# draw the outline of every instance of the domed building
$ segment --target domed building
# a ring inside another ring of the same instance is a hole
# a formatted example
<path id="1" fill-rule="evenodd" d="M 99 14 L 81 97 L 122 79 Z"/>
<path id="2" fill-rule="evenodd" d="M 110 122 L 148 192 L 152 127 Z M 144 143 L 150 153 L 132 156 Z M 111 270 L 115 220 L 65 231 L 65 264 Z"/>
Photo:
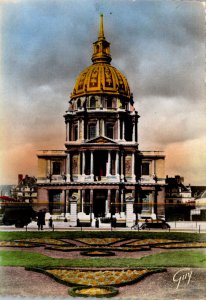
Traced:
<path id="1" fill-rule="evenodd" d="M 71 225 L 94 225 L 94 220 L 98 217 L 100 222 L 109 222 L 114 216 L 118 226 L 132 226 L 137 219 L 150 217 L 154 219 L 164 215 L 164 188 L 165 184 L 164 161 L 165 157 L 163 152 L 155 151 L 140 151 L 138 147 L 138 122 L 139 116 L 134 106 L 133 95 L 130 91 L 128 81 L 121 71 L 111 65 L 110 43 L 106 39 L 104 35 L 103 16 L 101 14 L 98 40 L 93 45 L 92 64 L 80 73 L 76 80 L 69 102 L 69 106 L 65 115 L 66 133 L 65 150 L 46 150 L 38 152 L 38 207 L 45 208 L 51 214 L 57 214 L 67 218 Z"/>

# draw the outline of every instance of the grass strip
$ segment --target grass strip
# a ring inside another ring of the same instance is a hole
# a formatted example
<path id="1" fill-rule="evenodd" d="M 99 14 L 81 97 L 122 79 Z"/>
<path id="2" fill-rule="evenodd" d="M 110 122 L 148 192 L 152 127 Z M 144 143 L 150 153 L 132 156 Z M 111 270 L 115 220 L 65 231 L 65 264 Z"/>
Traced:
<path id="1" fill-rule="evenodd" d="M 135 230 L 127 231 L 88 231 L 63 231 L 51 232 L 45 231 L 41 232 L 35 231 L 7 232 L 0 232 L 0 240 L 11 240 L 35 238 L 43 238 L 64 239 L 68 239 L 89 238 L 111 238 L 134 239 L 171 239 L 188 241 L 192 242 L 193 241 L 206 241 L 206 234 L 189 233 L 181 232 L 151 232 L 133 231 Z"/>
<path id="2" fill-rule="evenodd" d="M 34 267 L 90 267 L 88 268 L 97 267 L 123 267 L 121 268 L 143 267 L 200 267 L 198 268 L 206 267 L 206 258 L 205 254 L 201 251 L 196 250 L 168 252 L 151 255 L 139 259 L 129 258 L 109 258 L 67 259 L 62 259 L 53 258 L 37 253 L 21 251 L 10 251 L 2 250 L 0 253 L 1 260 L 0 263 L 1 266 L 11 266 Z"/>

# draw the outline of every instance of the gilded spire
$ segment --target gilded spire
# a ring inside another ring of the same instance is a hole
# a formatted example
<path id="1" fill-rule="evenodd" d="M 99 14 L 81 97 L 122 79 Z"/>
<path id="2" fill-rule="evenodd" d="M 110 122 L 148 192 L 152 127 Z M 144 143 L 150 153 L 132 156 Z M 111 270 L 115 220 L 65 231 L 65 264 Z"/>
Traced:
<path id="1" fill-rule="evenodd" d="M 98 39 L 100 40 L 101 39 L 105 39 L 104 34 L 104 27 L 103 18 L 103 14 L 100 14 L 100 26 Z"/>
<path id="2" fill-rule="evenodd" d="M 93 49 L 92 62 L 95 63 L 102 62 L 106 63 L 110 63 L 111 59 L 110 52 L 110 43 L 106 41 L 105 37 L 104 36 L 104 27 L 103 18 L 103 14 L 101 14 L 100 17 L 100 23 L 98 39 L 97 41 L 93 43 L 94 47 Z"/>

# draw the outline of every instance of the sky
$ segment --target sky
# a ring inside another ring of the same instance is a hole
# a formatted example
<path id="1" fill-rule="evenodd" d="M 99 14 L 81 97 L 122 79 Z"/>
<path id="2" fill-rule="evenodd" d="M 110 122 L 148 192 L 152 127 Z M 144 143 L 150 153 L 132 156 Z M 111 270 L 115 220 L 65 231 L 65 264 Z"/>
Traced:
<path id="1" fill-rule="evenodd" d="M 99 14 L 104 13 L 104 26 L 106 38 L 111 44 L 112 65 L 118 68 L 127 78 L 134 97 L 136 109 L 140 115 L 139 124 L 139 150 L 165 150 L 166 160 L 166 176 L 182 175 L 186 184 L 199 185 L 206 185 L 206 113 L 205 90 L 205 1 L 135 0 L 0 0 L 1 58 L 2 63 L 0 89 L 0 124 L 0 184 L 16 184 L 18 174 L 37 176 L 37 162 L 36 151 L 46 149 L 64 149 L 65 133 L 64 114 L 68 107 L 68 102 L 77 76 L 85 68 L 91 65 L 92 45 L 97 39 L 99 27 Z"/>

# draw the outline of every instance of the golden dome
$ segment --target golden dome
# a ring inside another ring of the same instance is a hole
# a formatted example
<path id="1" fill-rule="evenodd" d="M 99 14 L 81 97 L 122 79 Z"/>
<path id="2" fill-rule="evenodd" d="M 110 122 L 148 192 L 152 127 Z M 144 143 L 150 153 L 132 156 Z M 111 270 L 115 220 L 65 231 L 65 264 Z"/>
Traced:
<path id="1" fill-rule="evenodd" d="M 92 94 L 111 94 L 119 96 L 123 96 L 129 98 L 131 97 L 129 86 L 126 77 L 118 70 L 110 64 L 111 59 L 110 52 L 110 44 L 106 41 L 104 36 L 103 19 L 103 14 L 100 17 L 100 27 L 98 39 L 93 45 L 94 49 L 93 51 L 92 60 L 93 64 L 81 72 L 76 81 L 73 91 L 71 95 L 71 99 Z"/>

